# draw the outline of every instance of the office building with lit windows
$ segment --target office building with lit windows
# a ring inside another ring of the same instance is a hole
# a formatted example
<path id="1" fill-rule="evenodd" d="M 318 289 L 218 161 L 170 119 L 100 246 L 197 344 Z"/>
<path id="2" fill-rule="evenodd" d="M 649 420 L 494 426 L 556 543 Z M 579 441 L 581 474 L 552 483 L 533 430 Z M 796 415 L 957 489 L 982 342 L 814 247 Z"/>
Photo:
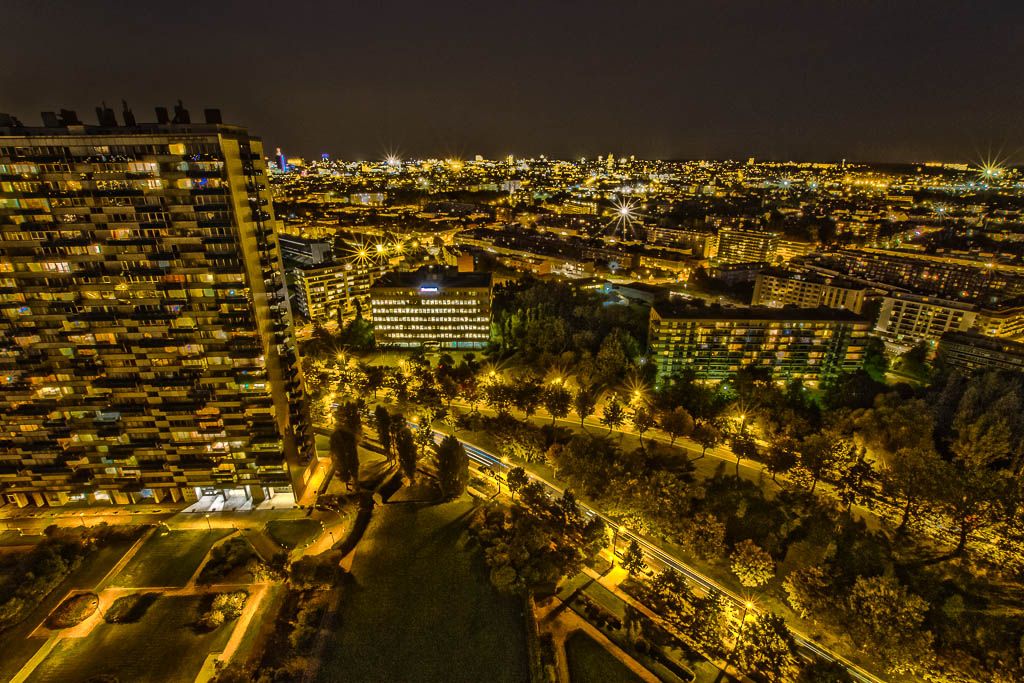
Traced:
<path id="1" fill-rule="evenodd" d="M 371 304 L 375 341 L 380 347 L 414 348 L 478 349 L 486 347 L 490 338 L 492 279 L 491 273 L 459 272 L 453 268 L 424 267 L 414 272 L 395 272 L 385 275 L 371 287 Z"/>
<path id="2" fill-rule="evenodd" d="M 649 336 L 652 356 L 659 382 L 681 371 L 690 371 L 701 380 L 725 380 L 742 368 L 757 367 L 769 369 L 776 380 L 821 381 L 861 367 L 870 324 L 849 311 L 822 308 L 802 309 L 700 307 L 680 302 L 660 302 L 651 307 Z"/>
<path id="3" fill-rule="evenodd" d="M 164 107 L 157 110 L 157 123 L 138 124 L 128 109 L 120 126 L 111 110 L 98 108 L 99 125 L 83 125 L 73 111 L 43 114 L 43 127 L 26 127 L 11 116 L 0 115 L 0 417 L 0 497 L 16 505 L 55 505 L 88 500 L 114 503 L 192 501 L 209 495 L 235 507 L 255 506 L 270 497 L 301 492 L 313 457 L 275 233 L 277 225 L 269 199 L 262 142 L 242 128 L 221 123 L 219 111 L 207 109 L 204 123 L 194 123 L 179 104 L 172 118 Z"/>

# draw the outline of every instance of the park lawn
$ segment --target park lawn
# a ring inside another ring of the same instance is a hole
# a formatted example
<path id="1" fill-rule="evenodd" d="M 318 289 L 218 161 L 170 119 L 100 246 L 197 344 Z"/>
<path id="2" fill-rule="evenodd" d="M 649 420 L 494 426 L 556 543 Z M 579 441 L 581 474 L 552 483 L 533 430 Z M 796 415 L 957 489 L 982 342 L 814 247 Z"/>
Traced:
<path id="1" fill-rule="evenodd" d="M 0 634 L 0 642 L 4 643 L 0 651 L 0 681 L 11 680 L 20 669 L 38 650 L 46 641 L 42 638 L 30 638 L 29 635 L 64 598 L 71 590 L 93 589 L 114 566 L 134 543 L 136 538 L 114 541 L 85 557 L 77 569 L 73 572 L 32 610 L 23 621 Z"/>
<path id="2" fill-rule="evenodd" d="M 352 572 L 354 583 L 346 589 L 335 631 L 328 636 L 319 676 L 319 681 L 402 681 L 408 683 L 423 681 L 515 683 L 529 679 L 525 626 L 520 599 L 499 595 L 489 583 L 487 571 L 479 552 L 462 548 L 468 516 L 477 504 L 465 498 L 440 505 L 390 504 L 377 507 L 365 535 L 356 550 Z"/>
<path id="3" fill-rule="evenodd" d="M 193 683 L 209 652 L 220 651 L 226 643 L 235 624 L 233 619 L 209 633 L 196 633 L 191 626 L 200 617 L 202 596 L 171 596 L 158 599 L 139 622 L 130 624 L 116 624 L 100 623 L 87 637 L 62 640 L 27 680 L 36 683 L 74 681 L 86 681 L 93 677 L 107 674 L 122 682 L 142 683 Z"/>
<path id="4" fill-rule="evenodd" d="M 289 550 L 312 541 L 322 530 L 321 522 L 308 518 L 291 520 L 272 520 L 267 523 L 266 530 L 270 537 L 281 546 Z"/>
<path id="5" fill-rule="evenodd" d="M 642 680 L 590 636 L 580 630 L 571 634 L 565 642 L 565 648 L 571 683 L 636 683 Z"/>
<path id="6" fill-rule="evenodd" d="M 229 530 L 216 529 L 214 530 L 155 532 L 115 578 L 111 584 L 116 586 L 142 588 L 147 587 L 184 587 L 215 542 L 228 534 Z"/>

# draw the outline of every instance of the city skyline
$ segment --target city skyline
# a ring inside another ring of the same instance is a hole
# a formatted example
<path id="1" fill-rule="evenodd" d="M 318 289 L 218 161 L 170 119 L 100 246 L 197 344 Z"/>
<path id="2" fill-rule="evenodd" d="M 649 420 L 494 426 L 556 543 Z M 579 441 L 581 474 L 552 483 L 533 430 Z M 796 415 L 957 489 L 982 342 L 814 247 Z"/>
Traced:
<path id="1" fill-rule="evenodd" d="M 289 8 L 287 15 L 266 4 L 224 5 L 196 17 L 158 17 L 141 7 L 122 13 L 114 2 L 42 11 L 10 8 L 11 25 L 24 27 L 6 40 L 0 54 L 11 67 L 0 78 L 0 92 L 9 93 L 0 107 L 34 124 L 38 111 L 66 107 L 88 112 L 103 100 L 115 108 L 122 97 L 139 110 L 170 95 L 193 107 L 220 106 L 226 117 L 261 133 L 270 148 L 281 146 L 289 155 L 377 159 L 392 153 L 410 157 L 539 156 L 575 158 L 609 154 L 668 159 L 737 158 L 894 162 L 955 161 L 975 163 L 993 159 L 1019 164 L 1023 139 L 1014 119 L 1024 100 L 1018 45 L 1021 7 L 1006 2 L 978 7 L 936 6 L 925 16 L 912 7 L 859 6 L 848 9 L 788 3 L 767 8 L 735 2 L 729 8 L 674 5 L 637 12 L 617 5 L 488 7 L 485 13 L 398 3 L 384 8 Z M 90 35 L 90 61 L 73 70 L 65 67 L 78 57 L 78 35 Z M 169 49 L 150 49 L 150 42 L 167 35 Z M 205 41 L 215 34 L 223 49 L 211 50 Z M 33 38 L 48 35 L 45 50 Z"/>

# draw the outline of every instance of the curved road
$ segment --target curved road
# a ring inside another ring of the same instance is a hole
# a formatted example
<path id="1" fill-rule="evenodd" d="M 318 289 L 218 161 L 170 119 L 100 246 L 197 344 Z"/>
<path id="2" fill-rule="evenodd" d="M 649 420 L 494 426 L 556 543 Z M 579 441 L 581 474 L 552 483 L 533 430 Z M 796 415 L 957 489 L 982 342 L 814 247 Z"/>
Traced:
<path id="1" fill-rule="evenodd" d="M 668 552 L 639 535 L 627 529 L 623 529 L 619 534 L 622 538 L 637 541 L 648 555 L 655 558 L 663 564 L 674 569 L 691 581 L 710 593 L 719 593 L 728 599 L 739 608 L 743 608 L 745 601 L 740 597 L 715 581 L 690 567 Z M 883 680 L 837 654 L 820 645 L 806 636 L 791 629 L 798 648 L 801 652 L 826 661 L 835 661 L 843 665 L 854 680 L 863 683 L 884 683 Z M 470 459 L 478 464 L 494 469 L 508 470 L 512 466 L 502 462 L 500 458 L 475 445 L 459 439 L 464 446 Z M 618 523 L 600 512 L 579 501 L 579 506 L 586 514 L 598 517 L 612 528 L 618 528 Z M 551 492 L 561 495 L 563 489 L 535 474 L 527 472 L 529 478 L 542 484 Z M 435 437 L 446 436 L 443 432 L 435 430 Z"/>

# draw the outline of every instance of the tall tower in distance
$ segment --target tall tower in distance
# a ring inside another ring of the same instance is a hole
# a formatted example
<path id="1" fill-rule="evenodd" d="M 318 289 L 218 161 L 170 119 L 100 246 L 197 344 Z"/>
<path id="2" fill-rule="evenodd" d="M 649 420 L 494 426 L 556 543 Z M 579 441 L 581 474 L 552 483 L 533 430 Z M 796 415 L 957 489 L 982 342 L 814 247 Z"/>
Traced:
<path id="1" fill-rule="evenodd" d="M 98 125 L 84 125 L 73 111 L 46 112 L 41 127 L 27 127 L 10 115 L 0 114 L 0 497 L 15 505 L 61 505 L 78 500 L 116 503 L 193 501 L 208 495 L 252 507 L 272 496 L 300 495 L 316 461 L 306 414 L 276 236 L 277 223 L 269 197 L 262 143 L 243 128 L 222 123 L 219 110 L 206 109 L 203 123 L 195 123 L 180 102 L 172 114 L 158 106 L 155 123 L 138 123 L 126 105 L 121 126 L 110 108 L 97 108 Z"/>

